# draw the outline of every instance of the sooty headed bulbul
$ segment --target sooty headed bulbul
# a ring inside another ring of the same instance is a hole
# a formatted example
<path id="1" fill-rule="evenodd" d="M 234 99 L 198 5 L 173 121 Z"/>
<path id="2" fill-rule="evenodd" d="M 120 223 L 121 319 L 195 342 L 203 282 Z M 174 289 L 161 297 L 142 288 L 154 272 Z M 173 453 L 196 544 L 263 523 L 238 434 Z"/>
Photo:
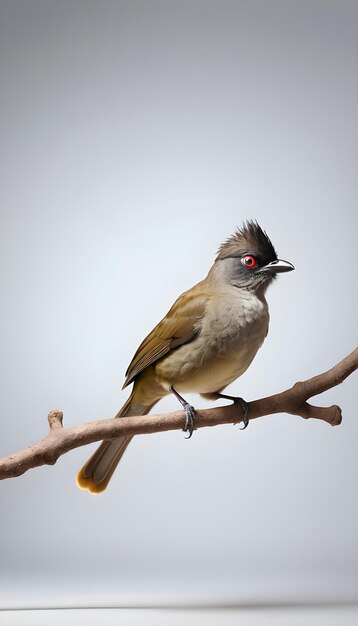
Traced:
<path id="1" fill-rule="evenodd" d="M 131 395 L 116 417 L 147 414 L 158 401 L 168 394 L 173 393 L 183 405 L 186 415 L 185 430 L 192 434 L 195 411 L 180 395 L 192 391 L 212 400 L 222 397 L 236 399 L 221 394 L 222 390 L 246 371 L 262 344 L 268 332 L 269 314 L 265 293 L 268 286 L 279 273 L 294 270 L 294 265 L 278 258 L 276 252 L 266 232 L 255 221 L 248 221 L 220 246 L 217 257 L 206 278 L 180 296 L 165 316 L 140 345 L 127 370 L 124 386 L 134 383 Z M 95 494 L 105 490 L 113 473 L 132 437 L 124 436 L 112 441 L 103 441 L 77 475 L 77 485 Z M 240 398 L 244 411 L 247 426 L 247 404 Z"/>

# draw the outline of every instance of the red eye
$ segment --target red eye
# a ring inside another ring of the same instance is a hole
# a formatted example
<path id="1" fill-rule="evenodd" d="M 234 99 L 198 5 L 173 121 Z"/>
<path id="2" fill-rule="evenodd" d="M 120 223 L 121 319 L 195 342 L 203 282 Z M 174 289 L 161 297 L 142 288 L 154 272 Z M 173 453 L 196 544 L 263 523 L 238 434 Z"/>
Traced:
<path id="1" fill-rule="evenodd" d="M 257 264 L 257 262 L 256 258 L 250 255 L 245 255 L 247 256 L 242 257 L 241 261 L 244 266 L 249 269 L 250 269 L 254 268 Z"/>

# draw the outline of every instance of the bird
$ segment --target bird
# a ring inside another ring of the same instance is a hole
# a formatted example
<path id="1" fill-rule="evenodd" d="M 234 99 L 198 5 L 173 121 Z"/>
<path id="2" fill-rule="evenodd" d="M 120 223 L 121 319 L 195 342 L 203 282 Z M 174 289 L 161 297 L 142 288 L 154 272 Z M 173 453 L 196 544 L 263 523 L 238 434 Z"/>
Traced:
<path id="1" fill-rule="evenodd" d="M 271 240 L 256 220 L 247 220 L 220 246 L 216 258 L 206 278 L 178 297 L 165 316 L 141 343 L 128 367 L 123 388 L 133 383 L 131 394 L 115 418 L 143 415 L 147 414 L 160 399 L 172 392 L 184 408 L 186 417 L 184 429 L 191 437 L 195 424 L 195 410 L 182 395 L 192 391 L 207 399 L 227 398 L 241 403 L 246 427 L 248 406 L 244 399 L 222 394 L 225 387 L 241 376 L 247 370 L 267 336 L 269 325 L 269 310 L 265 295 L 267 288 L 280 273 L 296 269 L 290 262 L 279 259 Z M 114 440 L 104 440 L 77 474 L 77 485 L 81 488 L 95 494 L 105 490 L 132 437 L 124 435 Z"/>

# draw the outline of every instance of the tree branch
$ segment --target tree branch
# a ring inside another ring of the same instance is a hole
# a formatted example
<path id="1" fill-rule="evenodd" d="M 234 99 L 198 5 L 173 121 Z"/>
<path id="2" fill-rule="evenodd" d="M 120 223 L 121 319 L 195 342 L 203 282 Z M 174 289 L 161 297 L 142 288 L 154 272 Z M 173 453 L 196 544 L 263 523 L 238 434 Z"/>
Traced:
<path id="1" fill-rule="evenodd" d="M 104 439 L 114 439 L 119 436 L 143 434 L 182 429 L 185 421 L 184 411 L 153 415 L 102 420 L 68 428 L 62 428 L 63 415 L 61 411 L 50 411 L 48 418 L 50 430 L 47 436 L 37 443 L 16 453 L 0 459 L 0 479 L 18 476 L 30 469 L 38 466 L 55 464 L 59 457 L 71 450 Z M 358 368 L 358 348 L 329 370 L 303 382 L 298 382 L 291 388 L 283 392 L 248 403 L 249 411 L 248 416 L 250 420 L 267 415 L 279 413 L 286 413 L 303 417 L 323 420 L 333 426 L 341 423 L 342 417 L 341 409 L 336 405 L 329 407 L 317 407 L 307 403 L 308 399 L 342 383 L 350 374 Z M 230 405 L 197 411 L 195 426 L 199 428 L 231 423 L 240 423 L 243 419 L 242 409 L 238 404 L 234 403 Z"/>

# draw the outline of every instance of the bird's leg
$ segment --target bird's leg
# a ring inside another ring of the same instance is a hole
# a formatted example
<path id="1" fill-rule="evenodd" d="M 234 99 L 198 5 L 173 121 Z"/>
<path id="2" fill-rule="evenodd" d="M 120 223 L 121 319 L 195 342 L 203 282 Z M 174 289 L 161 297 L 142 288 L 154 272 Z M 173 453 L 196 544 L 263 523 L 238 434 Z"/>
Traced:
<path id="1" fill-rule="evenodd" d="M 174 388 L 175 387 L 171 386 L 171 391 L 182 405 L 185 412 L 186 418 L 185 425 L 182 432 L 189 432 L 187 439 L 191 438 L 194 430 L 194 422 L 196 415 L 194 407 L 189 404 Z"/>
<path id="2" fill-rule="evenodd" d="M 218 400 L 220 398 L 231 400 L 235 403 L 239 403 L 242 409 L 243 413 L 243 421 L 244 427 L 240 430 L 243 430 L 248 426 L 249 422 L 248 415 L 249 409 L 248 404 L 244 399 L 240 397 L 236 397 L 224 394 L 218 393 L 215 394 Z"/>

